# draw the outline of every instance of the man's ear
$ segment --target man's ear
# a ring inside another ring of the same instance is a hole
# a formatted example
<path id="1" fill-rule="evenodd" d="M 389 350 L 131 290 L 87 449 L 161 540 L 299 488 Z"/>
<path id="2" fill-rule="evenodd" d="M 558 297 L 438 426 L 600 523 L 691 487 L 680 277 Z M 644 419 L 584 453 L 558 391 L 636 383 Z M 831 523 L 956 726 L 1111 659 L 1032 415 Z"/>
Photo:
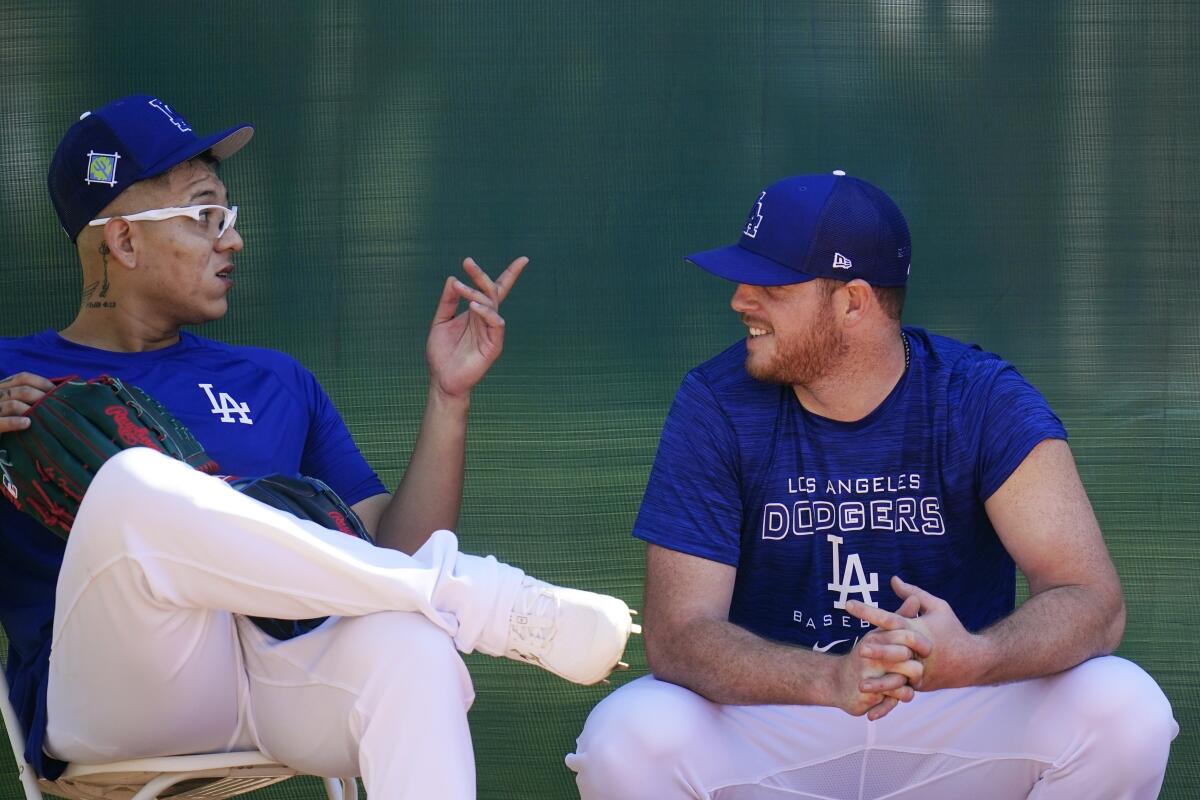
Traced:
<path id="1" fill-rule="evenodd" d="M 869 312 L 871 306 L 875 301 L 873 291 L 869 284 L 859 278 L 846 282 L 843 288 L 845 292 L 845 306 L 844 317 L 847 325 L 853 326 L 861 322 Z"/>
<path id="2" fill-rule="evenodd" d="M 110 256 L 124 266 L 131 269 L 135 267 L 136 263 L 135 253 L 132 238 L 132 227 L 128 221 L 120 218 L 113 218 L 104 225 L 102 242 L 99 247 L 102 256 Z"/>

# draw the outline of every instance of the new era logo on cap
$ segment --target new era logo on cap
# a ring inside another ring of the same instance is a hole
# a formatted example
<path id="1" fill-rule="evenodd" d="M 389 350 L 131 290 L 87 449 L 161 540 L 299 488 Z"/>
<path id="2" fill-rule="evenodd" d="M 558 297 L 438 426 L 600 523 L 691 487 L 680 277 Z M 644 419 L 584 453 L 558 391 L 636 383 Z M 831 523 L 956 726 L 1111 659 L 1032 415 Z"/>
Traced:
<path id="1" fill-rule="evenodd" d="M 909 272 L 911 245 L 907 224 L 900 210 L 885 193 L 873 185 L 838 170 L 832 173 L 791 177 L 775 183 L 761 191 L 751 209 L 740 239 L 735 245 L 693 254 L 686 259 L 719 276 L 744 284 L 770 286 L 802 283 L 819 277 L 846 281 L 860 278 L 878 287 L 904 286 Z"/>

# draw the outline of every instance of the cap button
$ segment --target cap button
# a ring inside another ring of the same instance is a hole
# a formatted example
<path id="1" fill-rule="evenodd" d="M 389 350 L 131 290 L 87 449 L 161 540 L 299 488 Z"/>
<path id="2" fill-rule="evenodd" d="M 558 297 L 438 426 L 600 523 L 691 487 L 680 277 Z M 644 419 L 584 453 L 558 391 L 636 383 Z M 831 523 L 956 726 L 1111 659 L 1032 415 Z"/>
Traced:
<path id="1" fill-rule="evenodd" d="M 86 118 L 91 115 L 92 111 L 85 111 L 84 113 L 80 115 L 79 120 L 82 120 Z"/>
<path id="2" fill-rule="evenodd" d="M 844 170 L 838 169 L 832 172 L 833 175 L 838 176 L 845 176 L 846 174 Z"/>

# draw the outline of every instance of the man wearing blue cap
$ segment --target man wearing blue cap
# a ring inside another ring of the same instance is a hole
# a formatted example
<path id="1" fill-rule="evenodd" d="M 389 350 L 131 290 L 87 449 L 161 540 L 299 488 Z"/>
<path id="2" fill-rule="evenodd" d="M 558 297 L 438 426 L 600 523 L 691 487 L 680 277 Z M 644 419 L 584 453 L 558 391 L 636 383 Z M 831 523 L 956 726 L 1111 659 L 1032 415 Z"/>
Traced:
<path id="1" fill-rule="evenodd" d="M 253 131 L 246 124 L 203 138 L 162 99 L 133 95 L 86 114 L 65 133 L 49 169 L 49 191 L 65 231 L 78 248 L 85 281 L 78 315 L 65 329 L 0 341 L 0 425 L 0 434 L 29 426 L 25 412 L 53 387 L 45 376 L 113 374 L 153 395 L 190 429 L 226 473 L 243 476 L 304 473 L 325 481 L 353 508 L 380 547 L 262 505 L 214 478 L 146 448 L 127 449 L 104 464 L 87 492 L 66 542 L 8 504 L 0 502 L 0 619 L 9 637 L 11 696 L 28 739 L 26 757 L 44 777 L 57 777 L 67 761 L 91 763 L 161 755 L 255 749 L 307 772 L 335 776 L 362 775 L 370 795 L 383 798 L 470 798 L 475 796 L 473 757 L 466 717 L 474 692 L 456 648 L 527 661 L 577 683 L 598 683 L 618 662 L 632 627 L 627 606 L 616 598 L 551 586 L 497 560 L 459 553 L 454 535 L 462 489 L 469 394 L 501 352 L 504 323 L 497 310 L 527 262 L 518 258 L 494 282 L 470 258 L 463 265 L 474 286 L 448 278 L 426 343 L 431 376 L 427 406 L 408 469 L 394 495 L 387 493 L 314 376 L 284 353 L 223 344 L 180 330 L 224 316 L 243 239 L 216 164 L 245 145 Z M 287 620 L 331 617 L 314 630 L 279 641 L 251 622 L 250 615 Z"/>
<path id="2" fill-rule="evenodd" d="M 646 647 L 653 674 L 632 682 L 596 706 L 569 760 L 584 799 L 949 798 L 1155 798 L 1177 725 L 1161 689 L 1136 665 L 1110 655 L 1123 636 L 1123 595 L 1057 416 L 1013 367 L 994 355 L 900 322 L 912 251 L 907 224 L 897 206 L 877 187 L 839 172 L 786 179 L 765 188 L 755 200 L 737 245 L 692 255 L 688 260 L 737 284 L 731 304 L 747 328 L 748 337 L 687 374 L 668 416 L 633 535 L 647 541 Z M 1031 597 L 1014 611 L 1015 565 L 1028 577 Z"/>

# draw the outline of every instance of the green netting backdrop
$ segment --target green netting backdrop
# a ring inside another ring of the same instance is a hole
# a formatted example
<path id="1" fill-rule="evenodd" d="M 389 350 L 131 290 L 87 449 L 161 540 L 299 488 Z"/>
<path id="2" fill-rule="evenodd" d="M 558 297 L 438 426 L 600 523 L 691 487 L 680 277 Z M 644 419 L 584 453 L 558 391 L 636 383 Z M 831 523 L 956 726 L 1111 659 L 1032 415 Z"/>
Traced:
<path id="1" fill-rule="evenodd" d="M 784 175 L 841 168 L 886 187 L 907 213 L 916 250 L 906 320 L 1004 353 L 1045 393 L 1063 418 L 1127 591 L 1130 620 L 1121 653 L 1141 663 L 1164 686 L 1180 723 L 1164 797 L 1200 797 L 1200 703 L 1189 623 L 1197 600 L 1200 454 L 1197 294 L 1200 9 L 1191 0 L 1008 0 L 513 2 L 38 2 L 0 2 L 0 238 L 10 250 L 0 265 L 0 336 L 69 323 L 79 296 L 78 266 L 43 189 L 45 169 L 59 135 L 82 111 L 127 93 L 164 96 L 202 132 L 244 120 L 259 126 L 253 143 L 224 167 L 246 241 L 230 315 L 204 332 L 230 341 L 286 349 L 311 367 L 331 393 L 371 462 L 394 484 L 406 461 L 424 399 L 423 339 L 442 281 L 469 254 L 494 271 L 522 253 L 533 262 L 505 308 L 510 334 L 505 356 L 475 395 L 462 534 L 466 549 L 496 553 L 550 579 L 640 599 L 642 550 L 628 535 L 668 404 L 684 371 L 742 334 L 727 304 L 731 286 L 682 263 L 685 252 L 733 242 L 758 188 Z M 574 797 L 572 777 L 562 763 L 589 708 L 608 690 L 576 688 L 528 666 L 470 657 L 479 697 L 472 712 L 481 798 Z M 0 799 L 21 797 L 8 752 L 0 756 Z M 317 797 L 315 783 L 295 780 L 257 797 Z M 646 670 L 638 644 L 620 684 Z"/>

